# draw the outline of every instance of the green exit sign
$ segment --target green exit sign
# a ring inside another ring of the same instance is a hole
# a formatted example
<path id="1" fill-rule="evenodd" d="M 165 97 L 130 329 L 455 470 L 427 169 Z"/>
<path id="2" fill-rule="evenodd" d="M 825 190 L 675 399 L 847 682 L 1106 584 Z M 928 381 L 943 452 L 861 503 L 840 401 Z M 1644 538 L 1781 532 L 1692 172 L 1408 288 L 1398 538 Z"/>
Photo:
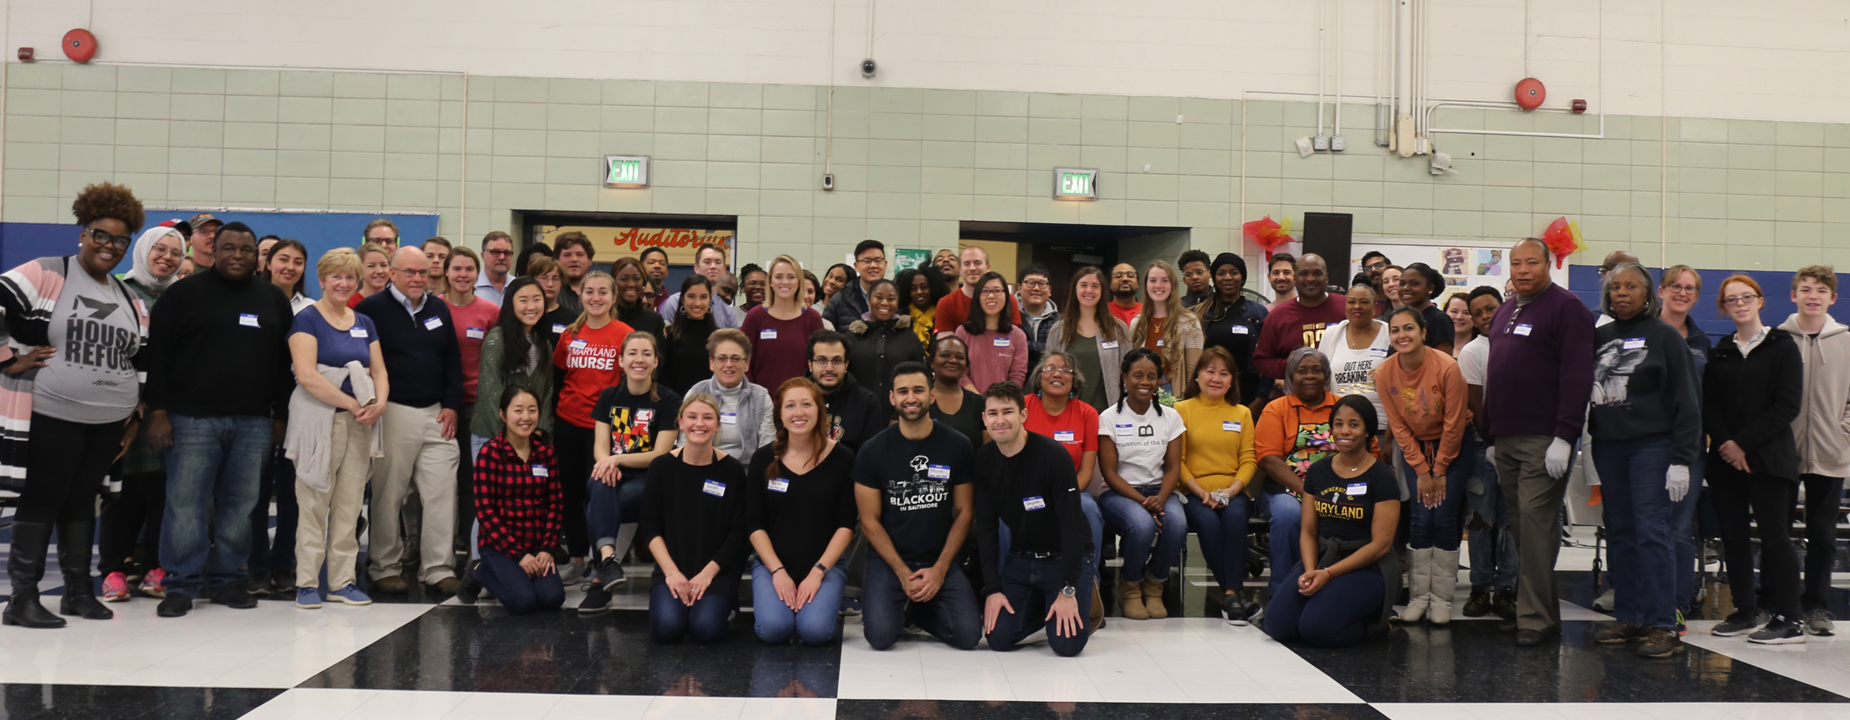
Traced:
<path id="1" fill-rule="evenodd" d="M 648 186 L 649 156 L 610 155 L 605 157 L 606 169 L 604 183 L 605 187 L 626 188 L 640 188 Z"/>
<path id="2" fill-rule="evenodd" d="M 1054 199 L 1073 200 L 1088 200 L 1097 198 L 1096 177 L 1097 169 L 1067 168 L 1055 168 L 1054 189 Z"/>

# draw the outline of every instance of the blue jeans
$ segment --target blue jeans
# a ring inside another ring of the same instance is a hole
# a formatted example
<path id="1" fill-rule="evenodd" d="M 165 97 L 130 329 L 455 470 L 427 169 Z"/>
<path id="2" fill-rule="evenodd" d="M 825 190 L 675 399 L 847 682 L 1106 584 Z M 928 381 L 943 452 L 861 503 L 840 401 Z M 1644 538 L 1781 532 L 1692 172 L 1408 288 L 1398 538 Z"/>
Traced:
<path id="1" fill-rule="evenodd" d="M 1186 541 L 1188 526 L 1179 493 L 1172 492 L 1165 504 L 1159 538 L 1157 521 L 1146 508 L 1136 501 L 1108 489 L 1099 497 L 1105 527 L 1120 536 L 1119 554 L 1123 561 L 1120 573 L 1120 582 L 1139 582 L 1146 578 L 1166 583 L 1171 568 L 1178 560 Z M 1156 485 L 1135 487 L 1143 497 L 1155 496 L 1161 489 Z M 1151 556 L 1152 540 L 1156 540 L 1155 555 Z"/>
<path id="2" fill-rule="evenodd" d="M 612 487 L 595 478 L 587 480 L 588 498 L 586 517 L 594 555 L 604 546 L 614 546 L 621 527 L 625 522 L 638 522 L 642 514 L 642 502 L 647 480 L 646 476 L 638 473 L 628 477 Z"/>
<path id="3" fill-rule="evenodd" d="M 1445 479 L 1445 499 L 1436 507 L 1428 508 L 1419 499 L 1417 473 L 1402 454 L 1396 454 L 1394 464 L 1400 471 L 1408 486 L 1411 507 L 1408 546 L 1414 549 L 1434 548 L 1445 551 L 1458 551 L 1461 538 L 1460 520 L 1466 500 L 1466 487 L 1476 465 L 1477 445 L 1474 437 L 1467 433 L 1456 458 L 1448 467 Z M 1424 452 L 1429 461 L 1436 456 L 1438 442 L 1421 442 Z"/>
<path id="4" fill-rule="evenodd" d="M 1197 534 L 1204 560 L 1216 581 L 1223 590 L 1239 591 L 1243 586 L 1247 571 L 1248 535 L 1247 522 L 1252 513 L 1253 500 L 1243 493 L 1233 496 L 1227 505 L 1217 510 L 1212 509 L 1192 496 L 1184 508 L 1189 527 Z"/>
<path id="5" fill-rule="evenodd" d="M 247 569 L 251 575 L 258 576 L 277 571 L 286 571 L 295 569 L 295 542 L 299 513 L 295 490 L 295 469 L 293 463 L 285 457 L 283 447 L 275 446 L 265 462 L 260 478 L 258 498 L 250 516 L 252 538 L 251 549 L 247 562 Z M 269 532 L 269 507 L 273 496 L 276 504 L 276 532 L 273 540 Z"/>
<path id="6" fill-rule="evenodd" d="M 1682 611 L 1685 618 L 1694 617 L 1693 605 L 1696 589 L 1696 553 L 1698 545 L 1696 522 L 1697 512 L 1703 492 L 1706 463 L 1699 460 L 1690 466 L 1690 489 L 1682 501 L 1675 503 L 1672 517 L 1675 546 L 1675 579 L 1673 587 L 1677 608 Z"/>
<path id="7" fill-rule="evenodd" d="M 865 637 L 875 650 L 885 650 L 893 645 L 910 620 L 946 644 L 961 650 L 973 649 L 982 638 L 982 609 L 968 580 L 962 571 L 954 567 L 946 573 L 938 593 L 926 602 L 912 602 L 905 592 L 902 581 L 878 553 L 869 552 L 863 567 L 862 616 Z M 931 563 L 909 563 L 908 567 L 915 571 Z"/>
<path id="8" fill-rule="evenodd" d="M 271 446 L 273 427 L 270 419 L 257 416 L 193 417 L 170 413 L 174 443 L 167 456 L 167 500 L 162 522 L 160 552 L 161 566 L 167 572 L 166 589 L 188 596 L 212 595 L 240 584 L 246 576 L 241 568 L 251 553 L 250 515 L 256 503 L 262 466 Z"/>
<path id="9" fill-rule="evenodd" d="M 1061 597 L 1065 582 L 1062 578 L 1062 560 L 1058 558 L 1037 558 L 1020 553 L 1008 555 L 1001 568 L 1001 590 L 1013 611 L 999 613 L 995 626 L 988 636 L 991 650 L 1008 651 L 1035 631 L 1044 627 L 1048 643 L 1055 653 L 1062 657 L 1074 657 L 1083 650 L 1089 638 L 1087 625 L 1091 602 L 1093 567 L 1082 564 L 1080 580 L 1075 585 L 1080 624 L 1073 636 L 1061 636 L 1057 618 L 1047 618 L 1052 605 Z"/>
<path id="10" fill-rule="evenodd" d="M 1262 495 L 1261 504 L 1269 518 L 1269 535 L 1271 570 L 1267 593 L 1275 599 L 1285 587 L 1286 574 L 1301 560 L 1300 538 L 1302 523 L 1302 509 L 1298 499 L 1287 493 L 1279 493 Z"/>
<path id="11" fill-rule="evenodd" d="M 1343 647 L 1357 644 L 1367 639 L 1370 628 L 1379 618 L 1385 591 L 1384 580 L 1376 567 L 1371 566 L 1333 578 L 1313 596 L 1306 597 L 1297 590 L 1298 579 L 1303 573 L 1303 567 L 1297 564 L 1286 574 L 1287 592 L 1273 595 L 1265 613 L 1262 627 L 1267 634 L 1283 643 L 1301 642 L 1318 647 Z"/>
<path id="12" fill-rule="evenodd" d="M 821 586 L 814 598 L 799 611 L 792 611 L 777 595 L 771 572 L 755 557 L 751 564 L 754 629 L 761 641 L 775 645 L 787 645 L 793 637 L 800 637 L 804 644 L 821 646 L 835 643 L 842 593 L 846 580 L 845 558 L 825 573 Z"/>
<path id="13" fill-rule="evenodd" d="M 563 605 L 565 592 L 561 577 L 556 570 L 542 578 L 530 578 L 520 566 L 518 560 L 493 549 L 481 549 L 481 562 L 475 573 L 475 579 L 512 614 L 520 615 L 559 610 Z"/>
<path id="14" fill-rule="evenodd" d="M 691 637 L 697 644 L 710 644 L 723 639 L 730 632 L 729 620 L 737 599 L 709 591 L 690 607 L 674 597 L 666 582 L 655 584 L 650 593 L 649 611 L 651 637 L 655 642 L 669 644 L 678 643 L 685 637 Z"/>
<path id="15" fill-rule="evenodd" d="M 1467 517 L 1481 520 L 1485 527 L 1474 529 L 1472 520 L 1466 523 L 1469 548 L 1470 581 L 1473 593 L 1514 594 L 1519 567 L 1514 528 L 1508 523 L 1500 485 L 1494 464 L 1489 462 L 1481 447 L 1475 459 L 1471 480 L 1467 485 Z M 1467 435 L 1475 435 L 1475 430 L 1469 430 Z"/>
<path id="16" fill-rule="evenodd" d="M 1600 477 L 1612 565 L 1610 577 L 1616 591 L 1614 617 L 1623 624 L 1674 630 L 1677 603 L 1674 541 L 1672 535 L 1674 507 L 1665 488 L 1666 473 L 1670 463 L 1671 442 L 1667 435 L 1628 441 L 1594 439 L 1591 453 Z"/>

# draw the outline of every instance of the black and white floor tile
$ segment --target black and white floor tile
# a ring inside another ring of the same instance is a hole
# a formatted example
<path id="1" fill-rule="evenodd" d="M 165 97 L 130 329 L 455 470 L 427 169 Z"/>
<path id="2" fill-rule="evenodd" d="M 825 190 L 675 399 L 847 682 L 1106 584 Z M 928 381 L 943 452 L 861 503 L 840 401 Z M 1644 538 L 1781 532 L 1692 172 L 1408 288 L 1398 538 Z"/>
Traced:
<path id="1" fill-rule="evenodd" d="M 842 644 L 829 648 L 767 647 L 751 638 L 749 612 L 735 618 L 736 637 L 717 646 L 660 646 L 647 641 L 643 567 L 606 614 L 512 618 L 491 602 L 469 607 L 416 594 L 362 608 L 334 605 L 308 612 L 279 597 L 242 611 L 201 603 L 186 619 L 157 619 L 151 598 L 112 605 L 118 617 L 107 622 L 76 621 L 60 632 L 0 628 L 0 718 L 327 719 L 725 718 L 738 720 L 919 718 L 1027 719 L 1495 720 L 1850 720 L 1850 645 L 1816 636 L 1803 646 L 1762 647 L 1705 634 L 1713 620 L 1691 622 L 1688 654 L 1654 662 L 1590 641 L 1604 615 L 1586 608 L 1594 598 L 1591 551 L 1569 548 L 1559 561 L 1566 625 L 1560 643 L 1533 649 L 1515 648 L 1493 619 L 1461 619 L 1446 629 L 1410 626 L 1359 647 L 1340 650 L 1286 648 L 1251 627 L 1233 627 L 1207 614 L 1204 601 L 1210 581 L 1198 568 L 1187 572 L 1183 608 L 1190 617 L 1138 622 L 1113 618 L 1078 658 L 1058 658 L 1037 642 L 1012 653 L 958 652 L 923 637 L 908 637 L 890 651 L 875 652 L 862 640 L 858 618 L 844 621 Z M 1850 592 L 1835 590 L 1840 618 Z"/>

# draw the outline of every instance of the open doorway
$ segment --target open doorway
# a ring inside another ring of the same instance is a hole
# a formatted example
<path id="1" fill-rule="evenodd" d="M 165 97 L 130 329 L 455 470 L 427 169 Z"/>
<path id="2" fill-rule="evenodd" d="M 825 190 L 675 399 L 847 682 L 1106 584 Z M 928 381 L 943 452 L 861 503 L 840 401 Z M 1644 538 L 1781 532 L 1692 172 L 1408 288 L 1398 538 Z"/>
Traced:
<path id="1" fill-rule="evenodd" d="M 522 228 L 519 256 L 524 260 L 526 247 L 542 242 L 556 251 L 556 237 L 562 233 L 575 230 L 584 233 L 597 250 L 592 268 L 607 271 L 618 257 L 635 257 L 648 247 L 661 247 L 669 258 L 669 274 L 664 283 L 669 293 L 676 292 L 685 278 L 692 274 L 695 253 L 702 244 L 713 243 L 726 249 L 728 264 L 733 263 L 736 249 L 737 216 L 596 212 L 517 211 L 516 224 Z"/>

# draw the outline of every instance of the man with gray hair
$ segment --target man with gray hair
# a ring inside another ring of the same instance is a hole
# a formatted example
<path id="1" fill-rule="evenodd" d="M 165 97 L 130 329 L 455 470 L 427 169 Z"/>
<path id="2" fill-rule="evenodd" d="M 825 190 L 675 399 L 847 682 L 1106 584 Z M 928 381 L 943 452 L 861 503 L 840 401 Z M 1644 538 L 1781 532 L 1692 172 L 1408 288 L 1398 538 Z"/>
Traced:
<path id="1" fill-rule="evenodd" d="M 1508 270 L 1517 295 L 1499 308 L 1488 329 L 1488 375 L 1484 389 L 1484 408 L 1508 519 L 1516 526 L 1520 566 L 1517 603 L 1516 645 L 1533 647 L 1560 630 L 1560 610 L 1554 570 L 1560 544 L 1555 525 L 1567 488 L 1567 474 L 1575 442 L 1580 438 L 1594 381 L 1593 316 L 1576 296 L 1551 281 L 1547 245 L 1531 237 L 1515 244 L 1510 253 Z"/>
<path id="2" fill-rule="evenodd" d="M 447 305 L 426 291 L 428 262 L 420 249 L 408 246 L 393 253 L 389 289 L 362 300 L 354 310 L 373 319 L 391 385 L 380 424 L 383 429 L 384 458 L 374 466 L 370 520 L 369 573 L 376 591 L 397 594 L 409 590 L 402 576 L 401 514 L 415 481 L 422 505 L 421 555 L 418 566 L 419 580 L 438 592 L 453 594 L 458 584 L 452 565 L 457 470 L 461 454 L 455 439 L 458 409 L 463 405 L 463 378 L 458 340 Z"/>
<path id="3" fill-rule="evenodd" d="M 1270 594 L 1277 597 L 1290 568 L 1300 560 L 1301 507 L 1294 494 L 1302 494 L 1304 475 L 1312 464 L 1335 453 L 1329 420 L 1339 397 L 1329 391 L 1331 372 L 1329 359 L 1313 346 L 1295 348 L 1282 363 L 1285 394 L 1266 405 L 1258 422 L 1254 445 L 1263 481 L 1263 508 L 1270 516 L 1271 578 L 1269 582 Z"/>

